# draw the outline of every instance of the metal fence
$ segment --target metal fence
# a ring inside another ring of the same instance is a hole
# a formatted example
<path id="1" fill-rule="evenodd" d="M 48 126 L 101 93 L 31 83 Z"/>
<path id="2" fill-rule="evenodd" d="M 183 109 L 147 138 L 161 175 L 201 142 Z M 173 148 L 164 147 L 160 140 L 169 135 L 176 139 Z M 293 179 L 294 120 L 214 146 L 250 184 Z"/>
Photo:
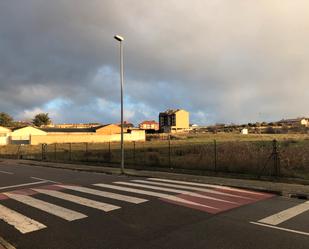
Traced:
<path id="1" fill-rule="evenodd" d="M 296 141 L 292 140 L 284 141 L 235 141 L 231 142 L 214 140 L 206 143 L 167 139 L 162 141 L 131 142 L 125 143 L 125 163 L 127 168 L 152 169 L 197 172 L 200 174 L 219 173 L 245 174 L 254 176 L 293 177 L 309 179 L 309 140 Z M 62 162 L 73 162 L 103 164 L 118 167 L 121 159 L 120 143 L 68 143 L 66 144 L 52 144 L 48 145 L 44 144 L 36 146 L 30 145 L 9 145 L 0 147 L 0 156 L 3 158 L 13 158 L 39 160 Z"/>

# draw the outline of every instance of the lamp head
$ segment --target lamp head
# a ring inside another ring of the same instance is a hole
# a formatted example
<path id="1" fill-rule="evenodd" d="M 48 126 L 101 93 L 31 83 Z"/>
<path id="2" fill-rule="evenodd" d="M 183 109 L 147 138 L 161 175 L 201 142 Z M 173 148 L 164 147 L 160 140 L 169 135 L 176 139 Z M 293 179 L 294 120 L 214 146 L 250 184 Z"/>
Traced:
<path id="1" fill-rule="evenodd" d="M 120 41 L 120 42 L 124 40 L 124 38 L 122 36 L 116 35 L 115 34 L 114 38 L 119 41 Z"/>

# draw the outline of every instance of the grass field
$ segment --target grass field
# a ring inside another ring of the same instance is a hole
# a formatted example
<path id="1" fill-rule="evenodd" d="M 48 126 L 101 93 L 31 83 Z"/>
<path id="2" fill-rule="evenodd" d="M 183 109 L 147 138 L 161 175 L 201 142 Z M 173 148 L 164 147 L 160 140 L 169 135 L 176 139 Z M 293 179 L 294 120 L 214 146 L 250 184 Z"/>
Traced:
<path id="1" fill-rule="evenodd" d="M 269 175 L 273 174 L 273 160 L 269 158 L 273 149 L 273 140 L 277 139 L 281 166 L 281 175 L 291 177 L 309 179 L 309 135 L 295 134 L 251 134 L 247 135 L 224 133 L 216 134 L 188 134 L 184 136 L 178 135 L 173 135 L 171 140 L 158 140 L 132 143 L 125 143 L 125 151 L 126 165 L 131 166 L 174 169 L 194 170 L 207 173 L 212 172 L 219 172 L 254 175 Z M 92 144 L 81 143 L 77 144 L 54 144 L 46 146 L 42 150 L 42 145 L 35 146 L 29 145 L 20 146 L 16 145 L 0 146 L 0 156 L 15 158 L 24 158 L 40 160 L 59 161 L 65 162 L 70 161 L 117 164 L 120 162 L 120 143 L 98 143 Z"/>

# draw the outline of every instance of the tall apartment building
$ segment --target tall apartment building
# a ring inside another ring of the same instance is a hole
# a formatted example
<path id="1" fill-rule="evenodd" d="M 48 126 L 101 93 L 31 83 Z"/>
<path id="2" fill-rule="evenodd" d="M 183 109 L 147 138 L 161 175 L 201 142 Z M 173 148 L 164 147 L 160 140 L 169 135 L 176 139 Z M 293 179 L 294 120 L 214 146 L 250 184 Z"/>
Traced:
<path id="1" fill-rule="evenodd" d="M 167 132 L 165 133 L 175 132 L 179 132 L 184 131 L 189 129 L 189 112 L 186 111 L 181 109 L 172 110 L 168 110 L 160 113 L 159 116 L 159 127 L 161 132 Z"/>

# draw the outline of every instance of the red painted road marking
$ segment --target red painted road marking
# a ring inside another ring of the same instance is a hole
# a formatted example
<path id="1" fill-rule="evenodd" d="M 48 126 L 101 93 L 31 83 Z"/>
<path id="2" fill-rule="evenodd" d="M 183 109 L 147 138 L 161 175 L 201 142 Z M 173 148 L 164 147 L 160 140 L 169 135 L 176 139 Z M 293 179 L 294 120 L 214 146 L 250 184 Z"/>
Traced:
<path id="1" fill-rule="evenodd" d="M 214 214 L 229 210 L 234 208 L 253 203 L 273 197 L 275 195 L 267 193 L 250 191 L 242 191 L 235 188 L 228 189 L 230 188 L 223 189 L 220 187 L 216 188 L 209 188 L 222 193 L 234 194 L 236 196 L 229 196 L 206 192 L 198 191 L 189 191 L 197 194 L 208 197 L 221 199 L 227 201 L 227 202 L 203 198 L 185 194 L 174 195 L 192 203 L 196 203 L 196 205 L 172 200 L 173 199 L 159 198 L 159 199 L 164 201 L 170 203 L 183 206 L 194 209 Z M 21 189 L 8 192 L 9 193 L 24 195 L 32 195 L 39 194 L 38 192 L 30 189 Z M 39 186 L 38 189 L 42 189 L 60 191 L 66 189 L 56 184 L 51 184 L 49 185 Z M 0 200 L 10 199 L 5 195 L 0 193 Z M 67 185 L 70 186 L 77 186 L 75 185 Z M 209 207 L 215 207 L 213 208 L 207 208 Z"/>
<path id="2" fill-rule="evenodd" d="M 42 189 L 53 190 L 57 191 L 65 189 L 64 188 L 58 185 L 54 184 L 50 185 L 47 185 L 38 187 L 38 189 Z"/>
<path id="3" fill-rule="evenodd" d="M 24 195 L 28 196 L 33 195 L 38 193 L 30 189 L 22 189 L 20 190 L 16 190 L 7 192 L 7 193 L 11 193 L 20 195 Z"/>
<path id="4" fill-rule="evenodd" d="M 5 195 L 0 193 L 0 200 L 5 200 L 9 198 Z"/>
<path id="5" fill-rule="evenodd" d="M 255 200 L 262 200 L 273 197 L 275 195 L 273 194 L 261 192 L 256 192 L 252 191 L 251 193 L 249 192 L 237 192 L 237 190 L 233 191 L 235 190 L 221 189 L 215 189 L 221 192 L 234 194 L 237 193 L 237 195 L 238 195 L 249 198 Z"/>
<path id="6" fill-rule="evenodd" d="M 174 204 L 202 211 L 213 214 L 215 214 L 236 208 L 242 206 L 257 202 L 263 200 L 273 197 L 274 195 L 266 193 L 259 193 L 259 195 L 245 193 L 240 194 L 243 196 L 250 197 L 250 199 L 246 199 L 234 197 L 229 197 L 225 196 L 223 199 L 220 195 L 221 200 L 222 199 L 232 201 L 237 204 L 223 202 L 219 202 L 215 200 L 204 199 L 202 198 L 191 196 L 184 194 L 176 195 L 179 197 L 188 201 L 204 205 L 212 206 L 218 209 L 210 209 L 203 207 L 195 205 L 186 204 L 175 201 L 167 200 L 163 198 L 160 199 L 163 200 L 163 201 Z M 213 197 L 218 197 L 218 195 L 216 194 L 212 194 L 200 192 L 197 193 L 202 194 Z M 223 190 L 221 189 L 216 189 L 221 192 Z M 227 190 L 224 190 L 225 193 Z M 231 192 L 229 189 L 228 191 Z"/>
<path id="7" fill-rule="evenodd" d="M 10 191 L 6 193 L 11 193 L 16 194 L 29 196 L 39 194 L 39 193 L 31 189 L 27 188 L 23 189 L 16 190 Z M 52 185 L 48 185 L 37 187 L 39 188 L 51 190 L 61 190 L 65 189 L 61 187 L 53 184 Z M 9 197 L 2 193 L 0 193 L 0 200 L 4 200 L 9 199 Z"/>

